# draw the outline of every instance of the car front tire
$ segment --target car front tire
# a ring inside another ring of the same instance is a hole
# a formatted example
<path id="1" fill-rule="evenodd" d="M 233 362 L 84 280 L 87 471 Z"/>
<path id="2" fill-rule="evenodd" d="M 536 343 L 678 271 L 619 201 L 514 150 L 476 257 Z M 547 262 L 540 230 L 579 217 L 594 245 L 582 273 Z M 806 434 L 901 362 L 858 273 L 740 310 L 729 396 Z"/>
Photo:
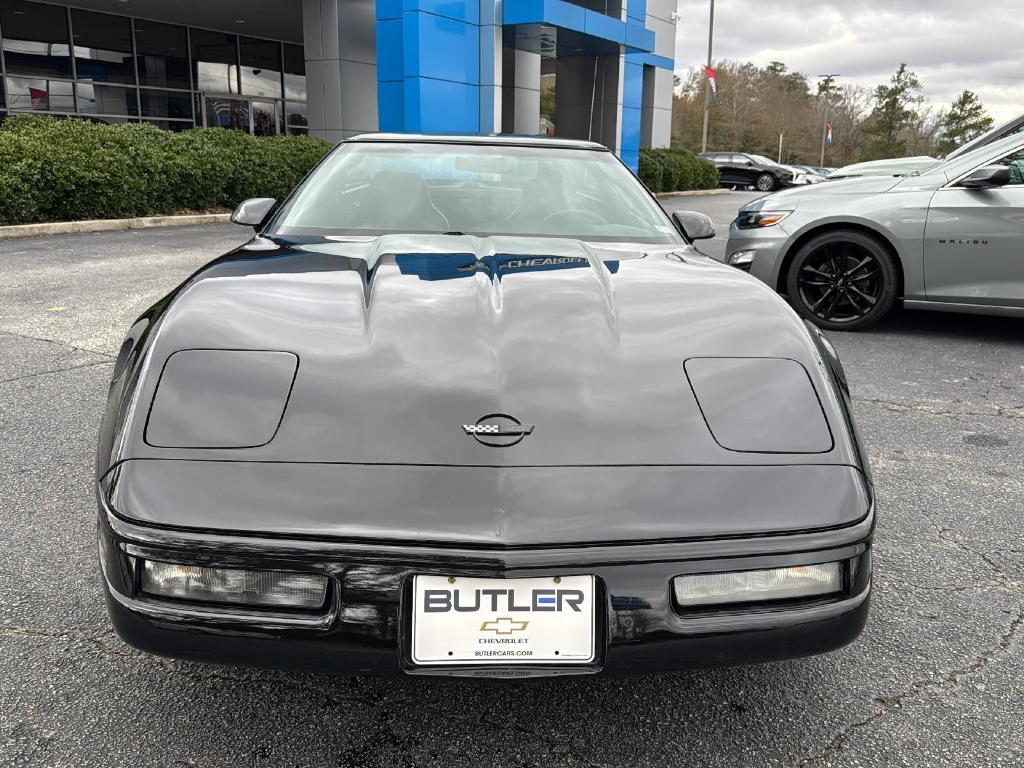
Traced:
<path id="1" fill-rule="evenodd" d="M 771 173 L 763 173 L 756 177 L 754 186 L 758 191 L 765 192 L 770 192 L 774 190 L 776 185 L 776 179 Z"/>
<path id="2" fill-rule="evenodd" d="M 889 312 L 897 296 L 899 271 L 895 259 L 887 248 L 873 236 L 854 230 L 836 230 L 813 237 L 798 249 L 788 268 L 785 285 L 789 300 L 797 312 L 821 328 L 833 330 L 857 330 L 872 325 Z"/>

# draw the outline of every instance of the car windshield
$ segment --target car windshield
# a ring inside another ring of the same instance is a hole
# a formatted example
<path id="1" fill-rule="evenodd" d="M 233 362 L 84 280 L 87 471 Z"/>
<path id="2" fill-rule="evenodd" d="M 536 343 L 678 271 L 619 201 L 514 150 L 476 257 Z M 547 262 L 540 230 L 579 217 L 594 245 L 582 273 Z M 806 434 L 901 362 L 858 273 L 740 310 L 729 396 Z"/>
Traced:
<path id="1" fill-rule="evenodd" d="M 283 207 L 268 229 L 268 234 L 285 236 L 374 235 L 393 233 L 451 233 L 479 235 L 550 236 L 612 242 L 675 243 L 682 242 L 670 220 L 633 175 L 610 152 L 558 147 L 368 141 L 343 144 L 310 176 Z"/>
<path id="2" fill-rule="evenodd" d="M 772 166 L 778 165 L 776 162 L 764 156 L 753 154 L 748 156 L 760 164 Z"/>

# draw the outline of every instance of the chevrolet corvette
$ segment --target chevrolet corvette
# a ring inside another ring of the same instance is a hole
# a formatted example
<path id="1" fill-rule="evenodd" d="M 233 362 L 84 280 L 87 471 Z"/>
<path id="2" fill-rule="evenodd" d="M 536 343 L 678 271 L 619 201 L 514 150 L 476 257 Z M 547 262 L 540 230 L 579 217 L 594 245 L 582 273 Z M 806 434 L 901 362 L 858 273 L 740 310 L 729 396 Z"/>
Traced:
<path id="1" fill-rule="evenodd" d="M 340 143 L 284 202 L 261 198 L 241 203 L 232 218 L 256 230 L 251 240 L 200 269 L 134 322 L 116 360 L 99 441 L 96 472 L 101 578 L 113 627 L 129 644 L 152 653 L 210 662 L 371 675 L 524 676 L 639 673 L 773 660 L 830 651 L 854 640 L 867 620 L 875 499 L 870 472 L 853 424 L 846 376 L 831 344 L 764 283 L 698 253 L 692 242 L 715 234 L 710 219 L 687 211 L 669 216 L 611 151 L 590 142 L 518 137 L 445 137 L 377 134 Z"/>

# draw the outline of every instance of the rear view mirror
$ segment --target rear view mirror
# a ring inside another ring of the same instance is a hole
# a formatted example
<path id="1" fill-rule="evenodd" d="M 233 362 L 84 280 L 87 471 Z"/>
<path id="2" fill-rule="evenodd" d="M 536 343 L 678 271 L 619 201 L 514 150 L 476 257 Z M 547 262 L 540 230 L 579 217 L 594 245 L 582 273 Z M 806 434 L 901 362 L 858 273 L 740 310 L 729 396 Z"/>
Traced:
<path id="1" fill-rule="evenodd" d="M 959 183 L 961 187 L 980 189 L 1000 187 L 1009 184 L 1011 180 L 1010 167 L 1001 165 L 993 165 L 977 169 Z"/>
<path id="2" fill-rule="evenodd" d="M 231 221 L 237 224 L 251 226 L 258 229 L 276 204 L 275 198 L 251 198 L 240 203 L 231 215 Z"/>
<path id="3" fill-rule="evenodd" d="M 680 232 L 687 241 L 691 243 L 697 240 L 713 238 L 717 233 L 713 222 L 707 215 L 692 211 L 674 211 L 671 216 Z"/>

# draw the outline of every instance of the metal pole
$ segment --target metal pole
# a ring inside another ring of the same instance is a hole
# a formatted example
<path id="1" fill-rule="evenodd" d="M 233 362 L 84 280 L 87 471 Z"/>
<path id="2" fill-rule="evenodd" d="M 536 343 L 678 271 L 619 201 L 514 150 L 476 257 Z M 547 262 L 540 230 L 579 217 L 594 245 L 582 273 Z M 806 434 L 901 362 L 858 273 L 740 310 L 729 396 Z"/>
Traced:
<path id="1" fill-rule="evenodd" d="M 825 100 L 825 114 L 823 124 L 819 167 L 824 167 L 824 163 L 827 133 L 829 117 L 831 86 L 834 79 L 842 75 L 839 73 L 828 73 L 818 75 L 818 77 L 823 79 L 827 83 L 828 87 L 824 92 Z"/>
<path id="2" fill-rule="evenodd" d="M 783 140 L 784 132 L 780 131 L 779 140 L 778 155 L 778 159 L 777 161 L 780 165 L 782 162 Z"/>
<path id="3" fill-rule="evenodd" d="M 828 110 L 829 106 L 828 101 L 828 97 L 826 94 L 826 105 L 822 136 L 819 168 L 824 167 L 824 163 L 826 142 L 828 122 Z"/>
<path id="4" fill-rule="evenodd" d="M 711 102 L 711 91 L 710 84 L 705 73 L 705 104 L 702 137 L 702 152 L 707 152 L 709 114 Z M 715 0 L 710 0 L 710 12 L 708 42 L 707 67 L 711 69 L 712 61 L 712 51 L 714 20 L 714 10 Z"/>

